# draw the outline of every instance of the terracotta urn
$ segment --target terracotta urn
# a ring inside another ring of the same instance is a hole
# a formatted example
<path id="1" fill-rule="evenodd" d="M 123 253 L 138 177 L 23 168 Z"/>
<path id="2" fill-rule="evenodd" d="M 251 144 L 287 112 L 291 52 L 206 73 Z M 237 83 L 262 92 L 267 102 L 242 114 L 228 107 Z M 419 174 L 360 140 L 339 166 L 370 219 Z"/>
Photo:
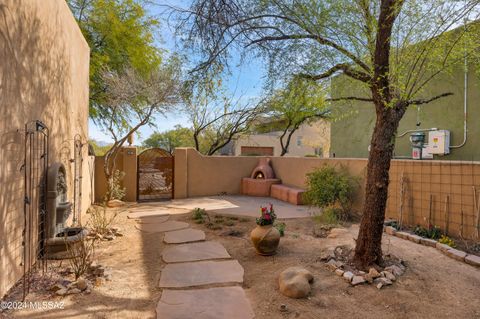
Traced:
<path id="1" fill-rule="evenodd" d="M 250 235 L 253 244 L 258 254 L 262 255 L 267 256 L 275 254 L 280 240 L 280 234 L 278 230 L 271 224 L 269 225 L 265 225 L 263 226 L 257 225 L 257 227 L 253 229 Z"/>

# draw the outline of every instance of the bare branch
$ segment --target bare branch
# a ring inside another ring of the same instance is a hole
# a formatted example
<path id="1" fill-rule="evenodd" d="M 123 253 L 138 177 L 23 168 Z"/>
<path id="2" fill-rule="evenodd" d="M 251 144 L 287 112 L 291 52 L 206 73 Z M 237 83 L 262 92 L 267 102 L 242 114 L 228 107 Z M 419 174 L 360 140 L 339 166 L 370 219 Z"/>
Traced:
<path id="1" fill-rule="evenodd" d="M 447 92 L 433 97 L 428 99 L 419 99 L 407 101 L 408 105 L 418 105 L 427 104 L 434 101 L 444 97 L 451 96 L 454 94 L 451 92 Z"/>

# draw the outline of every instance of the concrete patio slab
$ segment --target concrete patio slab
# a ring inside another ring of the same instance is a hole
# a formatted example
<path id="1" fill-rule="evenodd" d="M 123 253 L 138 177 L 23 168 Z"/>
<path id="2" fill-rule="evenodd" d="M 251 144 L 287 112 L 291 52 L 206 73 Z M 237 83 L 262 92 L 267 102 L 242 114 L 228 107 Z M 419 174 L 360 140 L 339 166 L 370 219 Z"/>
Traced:
<path id="1" fill-rule="evenodd" d="M 215 259 L 222 259 L 231 258 L 231 257 L 224 247 L 220 243 L 212 241 L 203 242 L 186 244 L 184 244 L 165 248 L 162 255 L 163 260 L 168 263 L 197 261 Z"/>
<path id="2" fill-rule="evenodd" d="M 260 206 L 265 206 L 271 203 L 274 205 L 275 211 L 279 218 L 295 218 L 308 217 L 320 212 L 319 209 L 303 205 L 294 205 L 269 197 L 232 196 L 221 196 L 199 197 L 175 200 L 153 203 L 150 205 L 156 205 L 157 209 L 169 209 L 171 214 L 178 214 L 187 213 L 196 208 L 203 208 L 208 211 L 223 214 L 258 217 L 260 210 Z"/>
<path id="3" fill-rule="evenodd" d="M 192 290 L 164 290 L 157 306 L 157 319 L 184 319 L 188 318 L 203 319 L 250 319 L 254 318 L 254 314 L 250 304 L 247 299 L 243 290 L 241 287 L 223 287 L 219 288 L 215 288 Z"/>
<path id="4" fill-rule="evenodd" d="M 134 226 L 141 231 L 152 233 L 165 232 L 177 230 L 184 229 L 189 227 L 189 224 L 184 222 L 174 221 L 167 221 L 163 223 L 138 224 Z"/>
<path id="5" fill-rule="evenodd" d="M 169 215 L 162 215 L 164 216 L 143 217 L 136 219 L 136 222 L 140 224 L 150 224 L 161 223 L 165 222 L 169 219 Z"/>
<path id="6" fill-rule="evenodd" d="M 157 207 L 154 209 L 147 209 L 149 210 L 139 209 L 135 208 L 130 210 L 130 212 L 127 216 L 127 218 L 131 219 L 135 219 L 148 217 L 163 216 L 170 215 L 170 211 L 168 208 L 162 207 Z"/>
<path id="7" fill-rule="evenodd" d="M 192 229 L 188 228 L 188 229 L 166 232 L 164 238 L 164 242 L 168 244 L 178 244 L 192 242 L 201 241 L 205 240 L 205 234 L 204 232 L 200 230 Z"/>
<path id="8" fill-rule="evenodd" d="M 225 261 L 205 261 L 188 263 L 172 264 L 167 264 L 162 271 L 159 286 L 161 288 L 182 288 L 210 284 L 243 283 L 244 270 L 237 260 L 227 260 Z"/>

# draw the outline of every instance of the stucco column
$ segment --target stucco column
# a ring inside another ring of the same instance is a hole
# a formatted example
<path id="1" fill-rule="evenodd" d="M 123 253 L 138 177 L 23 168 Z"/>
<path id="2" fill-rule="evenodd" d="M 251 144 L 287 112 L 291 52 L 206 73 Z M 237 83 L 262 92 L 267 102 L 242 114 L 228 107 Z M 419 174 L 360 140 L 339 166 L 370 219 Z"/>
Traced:
<path id="1" fill-rule="evenodd" d="M 123 170 L 125 174 L 124 181 L 123 179 L 123 184 L 126 189 L 126 194 L 124 200 L 130 202 L 135 202 L 137 199 L 137 151 L 136 147 L 131 146 L 122 147 L 123 166 Z"/>
<path id="2" fill-rule="evenodd" d="M 174 193 L 172 198 L 177 199 L 188 198 L 188 169 L 187 171 L 188 163 L 188 148 L 176 148 L 174 152 Z"/>

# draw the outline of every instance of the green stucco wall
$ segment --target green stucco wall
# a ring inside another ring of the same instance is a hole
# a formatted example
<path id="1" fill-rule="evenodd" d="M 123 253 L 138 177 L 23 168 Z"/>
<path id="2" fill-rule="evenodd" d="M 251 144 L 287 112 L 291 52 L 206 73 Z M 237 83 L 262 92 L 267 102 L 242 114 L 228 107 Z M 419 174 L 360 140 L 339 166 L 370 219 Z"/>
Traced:
<path id="1" fill-rule="evenodd" d="M 423 97 L 430 97 L 447 92 L 455 94 L 421 106 L 419 110 L 413 106 L 409 108 L 400 123 L 398 135 L 407 130 L 434 128 L 450 130 L 451 145 L 459 145 L 463 142 L 464 74 L 461 70 L 447 77 L 438 78 L 431 82 L 424 93 Z M 331 126 L 331 156 L 350 158 L 368 158 L 368 147 L 375 122 L 375 113 L 373 104 L 364 102 L 355 102 L 346 104 L 339 104 L 334 107 L 336 117 Z M 480 160 L 480 78 L 472 71 L 468 71 L 467 100 L 468 113 L 467 120 L 467 143 L 462 148 L 452 149 L 450 154 L 445 156 L 435 156 L 435 159 L 476 161 Z M 368 95 L 363 88 L 363 93 L 356 83 L 350 82 L 344 78 L 338 77 L 332 81 L 332 96 Z M 406 134 L 404 137 L 396 139 L 395 157 L 411 157 L 411 149 L 409 139 L 410 134 Z M 417 112 L 421 123 L 417 128 Z"/>

